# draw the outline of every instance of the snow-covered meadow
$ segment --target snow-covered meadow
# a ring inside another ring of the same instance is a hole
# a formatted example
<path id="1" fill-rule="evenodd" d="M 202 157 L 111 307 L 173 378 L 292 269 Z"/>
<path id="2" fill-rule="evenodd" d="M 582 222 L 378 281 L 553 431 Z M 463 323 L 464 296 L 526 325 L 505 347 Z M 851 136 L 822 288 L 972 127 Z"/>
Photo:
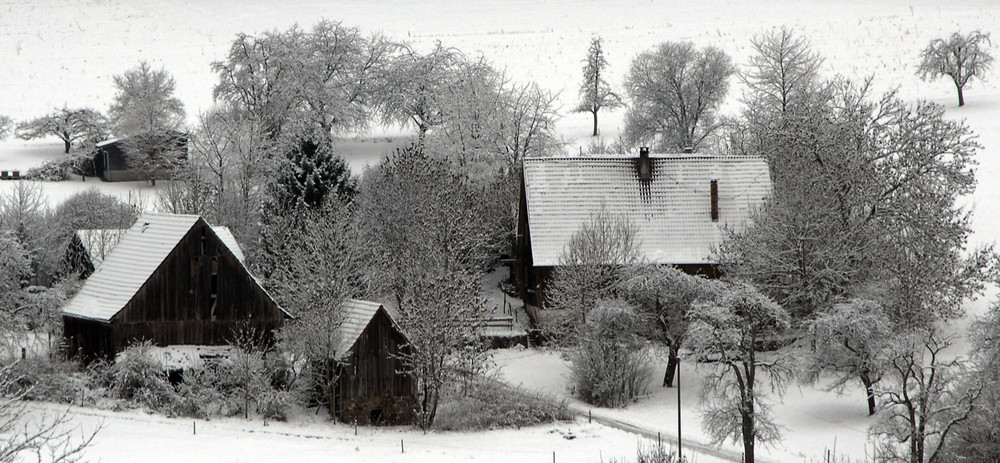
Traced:
<path id="1" fill-rule="evenodd" d="M 995 242 L 1000 233 L 1000 66 L 986 80 L 966 87 L 967 106 L 958 109 L 954 89 L 946 80 L 924 83 L 914 75 L 918 53 L 930 39 L 957 30 L 999 31 L 1000 2 L 989 0 L 942 2 L 938 0 L 778 0 L 770 2 L 709 0 L 625 2 L 610 0 L 408 1 L 347 1 L 289 0 L 278 4 L 261 0 L 238 0 L 131 2 L 121 0 L 11 0 L 0 3 L 0 113 L 23 121 L 57 108 L 89 106 L 106 111 L 113 95 L 112 77 L 144 60 L 175 75 L 178 95 L 187 107 L 189 121 L 212 104 L 211 92 L 216 79 L 208 64 L 223 58 L 235 34 L 310 25 L 325 17 L 428 49 L 437 41 L 472 55 L 480 53 L 517 80 L 532 80 L 559 94 L 563 117 L 558 127 L 570 153 L 589 143 L 590 114 L 573 114 L 582 63 L 591 35 L 604 37 L 612 84 L 619 85 L 633 56 L 663 41 L 682 40 L 719 47 L 744 64 L 753 34 L 784 24 L 811 40 L 814 49 L 826 58 L 824 73 L 859 79 L 871 75 L 877 91 L 896 89 L 906 99 L 924 98 L 947 106 L 948 116 L 965 120 L 980 137 L 978 189 L 967 201 L 973 212 L 972 246 Z M 634 455 L 636 436 L 583 421 L 524 430 L 481 433 L 421 433 L 405 429 L 363 429 L 356 438 L 351 428 L 304 416 L 285 425 L 233 420 L 198 422 L 198 435 L 192 435 L 191 420 L 174 420 L 135 413 L 122 414 L 77 409 L 82 426 L 106 425 L 88 456 L 101 461 L 151 460 L 270 461 L 276 460 L 336 461 L 552 461 L 590 461 Z M 866 455 L 868 418 L 860 388 L 842 397 L 806 386 L 790 389 L 774 409 L 785 429 L 783 443 L 760 454 L 764 461 L 820 461 L 826 448 L 860 460 Z M 556 353 L 544 351 L 507 351 L 496 354 L 502 375 L 513 384 L 567 395 L 568 367 Z M 650 396 L 623 410 L 597 410 L 594 414 L 666 434 L 676 433 L 676 390 L 658 388 L 659 364 L 651 378 Z M 376 161 L 410 132 L 396 127 L 374 127 L 371 132 L 341 144 L 340 150 L 355 171 Z M 8 140 L 0 144 L 0 170 L 23 170 L 61 156 L 61 142 Z M 107 184 L 76 180 L 42 185 L 51 203 L 95 185 L 110 193 L 152 201 L 155 190 L 143 183 Z M 699 371 L 682 370 L 684 440 L 705 443 L 697 412 Z M 617 136 L 624 111 L 601 113 L 601 130 L 608 139 Z M 969 314 L 983 313 L 996 295 L 994 290 L 967 305 Z M 741 90 L 734 78 L 723 112 L 736 113 Z M 559 431 L 569 430 L 578 437 L 569 441 Z M 698 456 L 696 462 L 714 462 L 716 457 Z M 2 192 L 15 182 L 0 182 Z"/>

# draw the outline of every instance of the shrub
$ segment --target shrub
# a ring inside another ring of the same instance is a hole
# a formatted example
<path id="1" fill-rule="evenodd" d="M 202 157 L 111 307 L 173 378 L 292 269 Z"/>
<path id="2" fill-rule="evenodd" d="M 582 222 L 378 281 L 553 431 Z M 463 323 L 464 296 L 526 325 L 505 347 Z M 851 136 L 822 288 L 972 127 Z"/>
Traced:
<path id="1" fill-rule="evenodd" d="M 152 345 L 148 340 L 132 345 L 119 354 L 117 359 L 108 371 L 111 395 L 116 398 L 127 400 L 137 405 L 159 412 L 172 411 L 179 398 L 162 367 L 152 356 L 150 352 Z"/>
<path id="2" fill-rule="evenodd" d="M 30 180 L 46 181 L 53 182 L 66 180 L 66 169 L 68 166 L 68 160 L 64 161 L 50 161 L 45 162 L 41 166 L 32 168 L 26 171 L 23 177 Z"/>
<path id="3" fill-rule="evenodd" d="M 6 395 L 18 395 L 27 400 L 33 400 L 66 403 L 74 403 L 78 398 L 83 396 L 86 389 L 86 381 L 78 375 L 79 365 L 74 362 L 42 356 L 21 359 L 9 365 L 9 373 L 14 380 L 8 384 L 16 390 L 0 391 Z"/>
<path id="4" fill-rule="evenodd" d="M 580 342 L 572 357 L 571 371 L 576 393 L 583 401 L 597 406 L 612 407 L 624 406 L 643 393 L 648 380 L 648 360 L 642 339 L 637 334 L 642 328 L 643 323 L 636 310 L 626 302 L 618 300 L 602 301 L 588 314 L 586 323 L 581 329 Z"/>
<path id="5" fill-rule="evenodd" d="M 654 443 L 650 443 L 647 445 L 640 443 L 636 452 L 636 463 L 684 463 L 688 459 L 678 459 L 677 452 L 660 444 Z M 611 458 L 608 463 L 618 463 L 617 459 Z"/>
<path id="6" fill-rule="evenodd" d="M 438 429 L 459 431 L 510 428 L 515 428 L 553 422 L 559 420 L 570 420 L 574 418 L 565 400 L 542 394 L 527 391 L 521 388 L 507 386 L 494 380 L 482 380 L 474 383 L 466 396 L 458 396 L 451 400 L 446 400 L 439 409 L 435 424 Z"/>

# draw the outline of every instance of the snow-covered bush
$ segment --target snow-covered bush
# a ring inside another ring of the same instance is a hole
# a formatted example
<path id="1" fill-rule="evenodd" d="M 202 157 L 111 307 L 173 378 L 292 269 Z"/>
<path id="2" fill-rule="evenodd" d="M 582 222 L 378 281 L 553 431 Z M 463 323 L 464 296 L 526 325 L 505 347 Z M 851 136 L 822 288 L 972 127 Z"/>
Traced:
<path id="1" fill-rule="evenodd" d="M 37 356 L 19 360 L 6 366 L 12 380 L 7 383 L 8 390 L 0 390 L 0 394 L 7 395 L 17 395 L 26 400 L 34 400 L 64 403 L 74 403 L 86 386 L 86 382 L 75 374 L 79 369 L 79 365 L 74 362 L 63 360 L 57 357 Z"/>
<path id="2" fill-rule="evenodd" d="M 586 322 L 581 328 L 579 344 L 572 356 L 572 379 L 577 395 L 585 402 L 599 406 L 619 407 L 624 406 L 643 393 L 648 382 L 648 359 L 643 341 L 639 336 L 643 323 L 636 309 L 625 301 L 617 300 L 599 301 L 596 308 L 588 313 Z"/>
<path id="3" fill-rule="evenodd" d="M 565 400 L 508 386 L 496 381 L 487 379 L 475 382 L 464 397 L 456 395 L 452 400 L 445 400 L 439 409 L 434 427 L 444 430 L 455 430 L 459 431 L 510 428 L 517 428 L 558 421 L 570 420 L 574 418 Z"/>
<path id="4" fill-rule="evenodd" d="M 688 459 L 679 459 L 676 450 L 666 447 L 661 444 L 650 442 L 649 444 L 645 444 L 640 443 L 637 449 L 635 463 L 684 463 Z M 619 463 L 619 459 L 611 458 L 608 463 Z"/>
<path id="5" fill-rule="evenodd" d="M 62 161 L 54 161 L 52 160 L 44 162 L 41 166 L 32 168 L 24 173 L 23 178 L 31 180 L 53 182 L 66 180 L 66 170 L 69 164 L 69 159 Z"/>
<path id="6" fill-rule="evenodd" d="M 109 391 L 113 397 L 127 400 L 135 404 L 156 411 L 172 411 L 174 407 L 180 398 L 175 391 L 161 365 L 151 355 L 152 342 L 144 341 L 131 345 L 119 354 L 117 359 L 110 367 L 107 373 L 109 381 Z"/>

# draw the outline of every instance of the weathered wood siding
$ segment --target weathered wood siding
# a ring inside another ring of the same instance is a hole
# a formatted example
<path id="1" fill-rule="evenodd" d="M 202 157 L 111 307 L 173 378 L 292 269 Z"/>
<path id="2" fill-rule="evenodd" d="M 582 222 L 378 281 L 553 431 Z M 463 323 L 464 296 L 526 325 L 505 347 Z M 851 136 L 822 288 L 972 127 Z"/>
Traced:
<path id="1" fill-rule="evenodd" d="M 362 424 L 396 424 L 411 423 L 416 405 L 414 380 L 408 375 L 400 373 L 404 367 L 402 361 L 397 358 L 401 346 L 407 343 L 405 337 L 395 329 L 384 309 L 380 309 L 360 336 L 350 352 L 338 382 L 338 415 L 346 422 L 356 421 Z"/>
<path id="2" fill-rule="evenodd" d="M 284 314 L 270 297 L 258 286 L 236 258 L 202 218 L 196 223 L 124 308 L 107 323 L 65 317 L 65 333 L 70 342 L 71 353 L 79 351 L 86 356 L 103 356 L 118 352 L 131 343 L 148 339 L 157 345 L 195 344 L 200 345 L 223 345 L 232 339 L 234 332 L 248 326 L 267 336 L 284 322 Z"/>

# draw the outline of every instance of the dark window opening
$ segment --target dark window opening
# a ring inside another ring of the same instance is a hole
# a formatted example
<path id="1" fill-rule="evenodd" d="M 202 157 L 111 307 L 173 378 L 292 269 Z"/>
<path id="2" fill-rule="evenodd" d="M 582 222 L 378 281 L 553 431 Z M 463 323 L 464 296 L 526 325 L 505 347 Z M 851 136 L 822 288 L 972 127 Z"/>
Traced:
<path id="1" fill-rule="evenodd" d="M 383 411 L 380 409 L 372 409 L 370 412 L 370 420 L 371 424 L 382 424 L 383 418 Z"/>
<path id="2" fill-rule="evenodd" d="M 711 220 L 716 223 L 719 219 L 718 192 L 718 180 L 711 180 L 710 187 L 711 211 Z"/>
<path id="3" fill-rule="evenodd" d="M 200 251 L 201 256 L 206 254 L 206 240 L 207 242 L 206 232 L 205 228 L 202 228 L 201 230 Z"/>

